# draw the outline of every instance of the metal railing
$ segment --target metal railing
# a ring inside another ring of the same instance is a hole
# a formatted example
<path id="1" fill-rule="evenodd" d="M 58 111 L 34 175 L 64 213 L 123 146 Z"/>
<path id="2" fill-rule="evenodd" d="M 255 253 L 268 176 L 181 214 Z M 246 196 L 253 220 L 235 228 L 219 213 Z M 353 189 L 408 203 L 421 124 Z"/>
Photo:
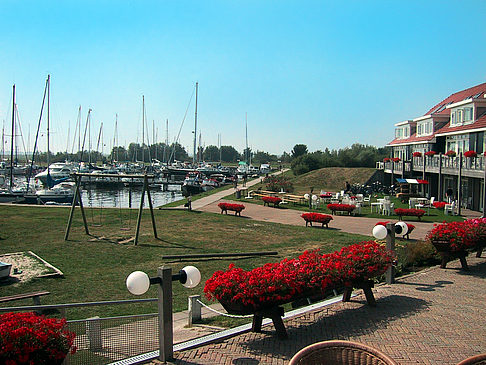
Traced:
<path id="1" fill-rule="evenodd" d="M 76 354 L 67 356 L 64 365 L 103 365 L 160 349 L 159 348 L 158 337 L 158 313 L 150 313 L 148 314 L 118 316 L 103 318 L 96 316 L 90 318 L 67 321 L 68 330 L 74 332 L 76 336 L 74 344 L 77 349 Z M 77 308 L 122 305 L 127 305 L 137 303 L 154 303 L 153 310 L 157 312 L 157 298 L 152 299 L 146 299 L 77 303 L 33 306 L 11 307 L 0 308 L 0 312 L 27 311 L 34 311 L 38 313 L 60 313 L 62 317 L 66 317 L 66 310 Z"/>
<path id="2" fill-rule="evenodd" d="M 425 164 L 426 172 L 428 168 L 436 170 L 440 167 L 444 169 L 459 170 L 460 159 L 462 158 L 462 169 L 472 171 L 484 171 L 485 167 L 486 159 L 484 156 L 479 156 L 475 158 L 462 157 L 458 156 L 451 157 L 444 155 L 441 157 L 436 155 L 434 156 L 425 156 Z M 376 162 L 376 169 L 387 170 L 392 170 L 397 173 L 402 172 L 402 163 L 400 162 L 386 161 L 388 162 Z M 407 161 L 405 164 L 405 171 L 410 171 L 410 165 L 412 165 L 414 170 L 422 170 L 424 165 L 424 159 L 421 157 L 414 157 L 411 163 Z"/>

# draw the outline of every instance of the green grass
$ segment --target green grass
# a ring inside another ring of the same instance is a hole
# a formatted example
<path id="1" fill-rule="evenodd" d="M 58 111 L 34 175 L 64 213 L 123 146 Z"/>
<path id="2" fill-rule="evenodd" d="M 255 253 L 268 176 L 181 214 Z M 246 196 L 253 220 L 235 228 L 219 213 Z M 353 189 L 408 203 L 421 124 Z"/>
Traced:
<path id="1" fill-rule="evenodd" d="M 401 219 L 412 224 L 415 222 L 443 222 L 462 221 L 465 219 L 460 216 L 445 215 L 443 209 L 429 208 L 429 214 L 422 216 L 420 220 L 416 217 L 408 216 L 403 216 Z M 289 203 L 279 207 L 278 209 L 293 209 L 301 211 L 309 211 L 327 214 L 331 214 L 331 211 L 327 208 L 327 204 L 321 204 L 316 208 L 309 208 L 308 203 L 303 204 L 293 203 Z M 399 220 L 399 216 L 394 214 L 390 215 L 383 215 L 375 211 L 371 212 L 371 206 L 366 206 L 361 208 L 361 213 L 357 216 L 372 218 L 377 218 L 383 221 L 390 220 Z M 243 197 L 239 199 L 234 198 L 233 192 L 229 197 L 236 201 L 254 204 L 263 205 L 263 201 L 260 199 L 246 199 Z M 408 208 L 408 204 L 402 202 L 397 198 L 391 197 L 391 202 L 395 204 L 395 208 Z M 371 200 L 375 202 L 377 198 L 382 196 L 377 196 Z M 427 212 L 427 208 L 423 209 Z"/>
<path id="2" fill-rule="evenodd" d="M 132 218 L 131 232 L 120 229 L 128 222 L 120 223 L 120 211 L 116 209 L 103 209 L 102 226 L 92 225 L 91 213 L 87 212 L 91 236 L 85 235 L 79 208 L 77 208 L 69 240 L 63 241 L 69 212 L 69 207 L 42 207 L 0 206 L 2 221 L 0 236 L 0 254 L 30 250 L 64 272 L 64 278 L 35 279 L 21 284 L 0 283 L 2 296 L 45 290 L 52 293 L 42 298 L 42 304 L 48 304 L 135 299 L 125 288 L 125 278 L 134 270 L 142 270 L 153 276 L 160 265 L 170 265 L 174 272 L 187 265 L 196 265 L 201 271 L 203 283 L 196 288 L 189 290 L 174 282 L 174 310 L 179 311 L 187 308 L 187 296 L 195 294 L 203 294 L 204 283 L 215 271 L 226 269 L 231 262 L 246 269 L 254 268 L 268 262 L 275 262 L 287 257 L 295 257 L 307 249 L 321 248 L 323 252 L 331 252 L 343 246 L 370 238 L 328 230 L 310 230 L 305 228 L 243 219 L 218 214 L 165 210 L 154 210 L 159 239 L 154 239 L 148 210 L 144 210 L 139 245 L 116 243 L 134 235 L 135 222 Z M 92 307 L 88 309 L 68 309 L 67 314 L 69 319 L 88 317 L 146 313 L 157 312 L 156 303 L 103 307 Z M 210 253 L 233 253 L 250 251 L 278 251 L 278 256 L 229 259 L 213 259 L 176 261 L 163 260 L 162 255 Z M 31 300 L 3 303 L 2 306 L 31 305 Z M 152 287 L 142 298 L 152 298 L 156 296 L 156 288 Z M 92 222 L 99 223 L 99 210 L 94 210 Z M 123 210 L 123 218 L 128 216 L 127 210 Z"/>

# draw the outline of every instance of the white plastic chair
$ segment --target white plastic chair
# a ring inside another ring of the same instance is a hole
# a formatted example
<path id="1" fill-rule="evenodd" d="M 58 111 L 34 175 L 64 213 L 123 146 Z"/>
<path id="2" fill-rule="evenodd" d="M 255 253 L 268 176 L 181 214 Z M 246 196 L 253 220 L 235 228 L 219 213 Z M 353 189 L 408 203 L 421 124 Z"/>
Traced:
<path id="1" fill-rule="evenodd" d="M 455 201 L 454 201 L 450 204 L 446 204 L 444 208 L 444 214 L 447 215 L 450 213 L 451 215 L 455 215 Z"/>
<path id="2" fill-rule="evenodd" d="M 386 200 L 383 202 L 382 209 L 382 214 L 385 215 L 390 215 L 391 213 L 391 205 L 390 201 Z"/>

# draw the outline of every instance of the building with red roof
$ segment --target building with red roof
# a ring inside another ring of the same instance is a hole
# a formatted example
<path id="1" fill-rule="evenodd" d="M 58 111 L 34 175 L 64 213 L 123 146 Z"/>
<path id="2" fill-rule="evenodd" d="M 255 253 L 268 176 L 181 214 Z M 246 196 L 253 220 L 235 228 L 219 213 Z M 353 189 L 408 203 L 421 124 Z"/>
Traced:
<path id="1" fill-rule="evenodd" d="M 430 197 L 435 196 L 437 200 L 446 200 L 446 192 L 452 190 L 459 207 L 482 211 L 485 204 L 485 193 L 484 182 L 485 178 L 486 122 L 486 82 L 473 87 L 454 93 L 433 106 L 424 115 L 395 124 L 395 138 L 387 144 L 391 149 L 391 157 L 379 165 L 385 172 L 385 180 L 392 184 L 396 183 L 396 178 L 418 178 L 430 181 L 427 190 L 422 193 Z M 465 157 L 477 154 L 478 157 Z"/>

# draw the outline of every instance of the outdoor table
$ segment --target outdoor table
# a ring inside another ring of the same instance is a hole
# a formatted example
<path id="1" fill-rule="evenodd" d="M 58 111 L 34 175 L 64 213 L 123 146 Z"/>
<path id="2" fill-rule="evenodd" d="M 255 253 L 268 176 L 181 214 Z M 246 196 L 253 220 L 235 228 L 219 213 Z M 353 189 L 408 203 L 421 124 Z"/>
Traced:
<path id="1" fill-rule="evenodd" d="M 383 203 L 381 202 L 375 202 L 370 204 L 371 208 L 371 214 L 373 211 L 373 206 L 375 206 L 377 212 L 381 211 Z"/>

